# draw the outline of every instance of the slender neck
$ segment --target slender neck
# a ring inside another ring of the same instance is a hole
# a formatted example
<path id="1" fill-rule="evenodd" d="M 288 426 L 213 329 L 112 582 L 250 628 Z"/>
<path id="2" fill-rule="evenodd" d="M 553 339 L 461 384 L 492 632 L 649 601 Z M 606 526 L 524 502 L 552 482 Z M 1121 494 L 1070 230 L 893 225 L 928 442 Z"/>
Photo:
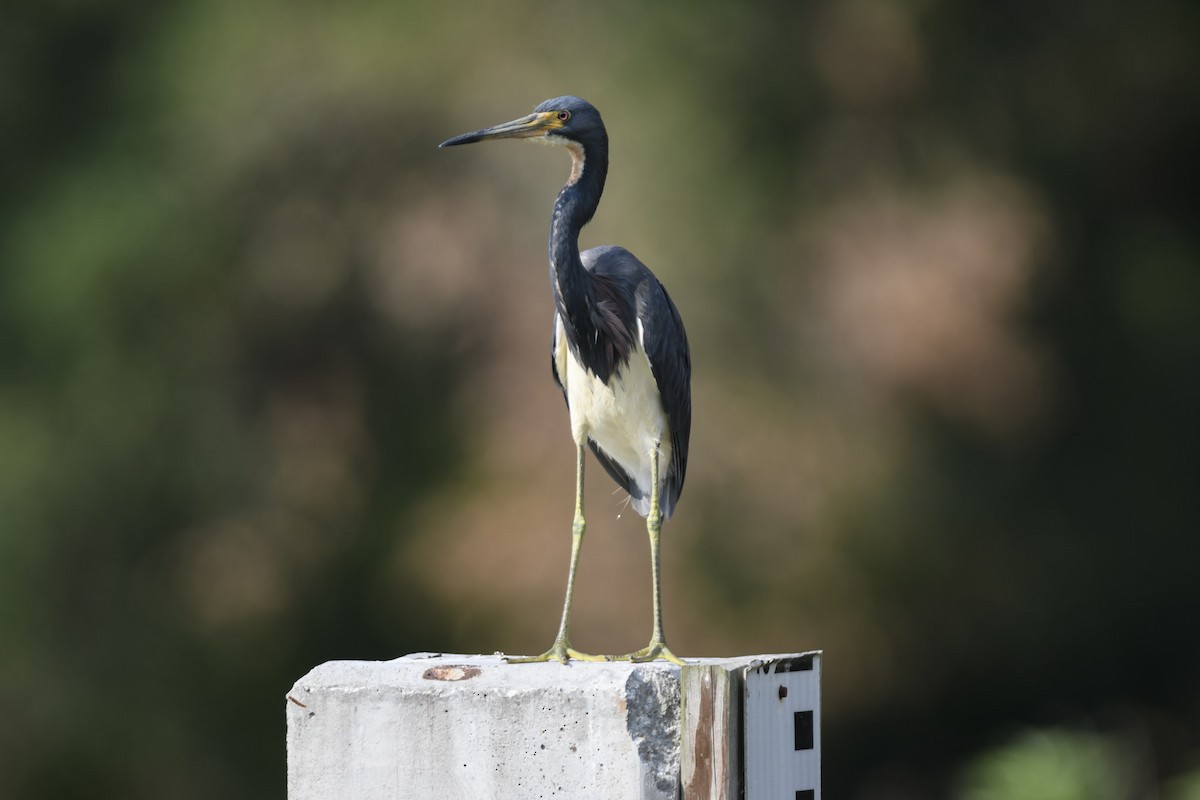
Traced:
<path id="1" fill-rule="evenodd" d="M 575 332 L 583 334 L 589 321 L 588 304 L 591 293 L 591 276 L 583 269 L 578 242 L 579 232 L 591 219 L 598 205 L 604 186 L 608 165 L 607 140 L 603 136 L 594 141 L 584 144 L 572 143 L 569 147 L 573 161 L 570 179 L 559 193 L 554 205 L 551 222 L 549 244 L 550 273 L 559 313 Z"/>

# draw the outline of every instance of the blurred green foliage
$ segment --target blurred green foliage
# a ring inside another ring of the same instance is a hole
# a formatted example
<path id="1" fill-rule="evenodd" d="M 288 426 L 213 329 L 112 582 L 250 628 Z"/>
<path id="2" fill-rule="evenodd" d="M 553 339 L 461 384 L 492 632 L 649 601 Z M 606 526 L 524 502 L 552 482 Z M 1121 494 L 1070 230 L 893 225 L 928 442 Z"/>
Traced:
<path id="1" fill-rule="evenodd" d="M 1166 796 L 1172 800 L 1195 800 L 1200 797 L 1200 770 L 1176 779 L 1169 784 Z"/>
<path id="2" fill-rule="evenodd" d="M 279 797 L 283 786 L 283 692 L 312 665 L 335 658 L 385 658 L 416 650 L 545 649 L 557 611 L 568 543 L 571 448 L 545 362 L 550 306 L 543 263 L 547 209 L 567 166 L 560 157 L 518 146 L 445 154 L 433 146 L 451 134 L 517 116 L 545 97 L 576 92 L 602 108 L 614 142 L 608 194 L 584 242 L 626 244 L 663 277 L 688 322 L 696 364 L 694 445 L 688 490 L 667 533 L 667 620 L 677 652 L 828 650 L 826 789 L 832 798 L 904 798 L 1076 796 L 1118 761 L 1147 786 L 1181 787 L 1200 754 L 1196 565 L 1200 560 L 1200 238 L 1193 152 L 1200 133 L 1200 15 L 1191 3 L 814 3 L 520 4 L 468 12 L 432 3 L 14 2 L 0 24 L 0 698 L 0 797 Z M 581 572 L 578 633 L 585 649 L 631 650 L 648 621 L 643 542 L 594 467 L 588 477 L 595 535 Z M 1060 733 L 1101 717 L 1115 733 L 1107 739 Z M 1013 726 L 1050 729 L 987 754 Z"/>
<path id="3" fill-rule="evenodd" d="M 1005 800 L 1019 797 L 1028 800 L 1115 800 L 1135 796 L 1126 756 L 1118 744 L 1100 736 L 1060 731 L 1040 731 L 1027 734 L 1010 744 L 979 759 L 970 769 L 964 780 L 963 800 Z"/>

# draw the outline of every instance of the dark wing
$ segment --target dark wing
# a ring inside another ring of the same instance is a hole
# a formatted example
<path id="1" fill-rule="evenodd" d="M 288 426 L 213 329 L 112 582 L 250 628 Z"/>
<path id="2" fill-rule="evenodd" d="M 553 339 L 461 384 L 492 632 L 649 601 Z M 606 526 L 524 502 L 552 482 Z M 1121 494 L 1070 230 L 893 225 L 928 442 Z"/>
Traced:
<path id="1" fill-rule="evenodd" d="M 558 313 L 556 311 L 552 319 L 552 333 L 550 353 L 551 372 L 555 383 L 563 394 L 565 400 L 567 399 L 566 390 L 562 378 L 559 374 L 557 361 L 558 339 Z"/>
<path id="2" fill-rule="evenodd" d="M 647 267 L 624 248 L 607 246 L 588 250 L 581 254 L 585 267 L 602 280 L 611 277 L 613 284 L 633 288 L 633 313 L 642 326 L 642 347 L 648 358 L 668 422 L 672 451 L 671 463 L 661 465 L 663 488 L 660 498 L 660 507 L 665 518 L 670 517 L 679 498 L 685 478 L 690 436 L 691 416 L 690 384 L 691 368 L 690 352 L 684 327 L 678 311 L 663 286 Z M 593 445 L 592 450 L 611 477 L 636 500 L 643 495 L 622 468 Z M 627 327 L 636 331 L 637 324 L 631 319 Z"/>
<path id="3" fill-rule="evenodd" d="M 654 374 L 668 422 L 672 447 L 672 462 L 667 466 L 660 504 L 665 518 L 670 517 L 681 493 L 686 473 L 692 416 L 690 390 L 691 365 L 690 352 L 685 330 L 679 313 L 663 286 L 651 274 L 644 300 L 639 303 L 638 311 L 643 330 L 642 345 Z"/>
<path id="4" fill-rule="evenodd" d="M 632 480 L 620 464 L 607 455 L 593 440 L 588 438 L 588 446 L 598 461 L 608 474 L 635 502 L 635 510 L 637 506 L 636 501 L 641 501 L 645 496 L 636 482 Z M 648 509 L 648 498 L 645 505 Z"/>

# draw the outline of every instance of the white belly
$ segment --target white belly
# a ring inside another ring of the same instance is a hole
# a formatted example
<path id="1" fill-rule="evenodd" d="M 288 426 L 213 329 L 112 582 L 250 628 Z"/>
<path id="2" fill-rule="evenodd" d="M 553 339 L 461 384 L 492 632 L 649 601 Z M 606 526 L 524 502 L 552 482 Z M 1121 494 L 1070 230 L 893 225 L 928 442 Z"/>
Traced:
<path id="1" fill-rule="evenodd" d="M 556 367 L 567 396 L 573 436 L 578 444 L 589 438 L 614 460 L 619 463 L 648 498 L 651 487 L 651 455 L 658 446 L 661 483 L 671 456 L 669 439 L 664 441 L 667 424 L 656 382 L 641 343 L 642 330 L 639 322 L 638 339 L 626 365 L 610 378 L 611 385 L 604 385 L 595 374 L 584 369 L 570 352 L 560 321 L 556 316 Z"/>

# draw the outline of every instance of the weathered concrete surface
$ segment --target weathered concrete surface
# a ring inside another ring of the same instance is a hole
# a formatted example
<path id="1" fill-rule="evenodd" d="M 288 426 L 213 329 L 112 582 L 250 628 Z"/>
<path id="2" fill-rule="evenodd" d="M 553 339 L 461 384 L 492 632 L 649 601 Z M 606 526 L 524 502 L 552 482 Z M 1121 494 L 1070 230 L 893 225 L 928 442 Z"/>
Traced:
<path id="1" fill-rule="evenodd" d="M 288 799 L 293 800 L 437 798 L 441 800 L 532 798 L 735 800 L 743 791 L 742 738 L 746 674 L 771 673 L 771 665 L 797 656 L 752 656 L 724 659 L 691 659 L 685 668 L 670 664 L 588 663 L 508 664 L 499 656 L 417 654 L 387 662 L 335 661 L 317 667 L 294 685 L 287 698 Z M 781 724 L 791 725 L 794 711 L 778 702 L 763 714 L 787 713 Z M 784 696 L 773 683 L 766 690 Z"/>
<path id="2" fill-rule="evenodd" d="M 317 667 L 295 684 L 288 696 L 288 797 L 292 800 L 431 798 L 646 798 L 674 800 L 679 790 L 680 668 L 666 663 L 632 665 L 627 663 L 507 664 L 499 656 L 416 655 L 385 662 L 330 662 Z"/>

